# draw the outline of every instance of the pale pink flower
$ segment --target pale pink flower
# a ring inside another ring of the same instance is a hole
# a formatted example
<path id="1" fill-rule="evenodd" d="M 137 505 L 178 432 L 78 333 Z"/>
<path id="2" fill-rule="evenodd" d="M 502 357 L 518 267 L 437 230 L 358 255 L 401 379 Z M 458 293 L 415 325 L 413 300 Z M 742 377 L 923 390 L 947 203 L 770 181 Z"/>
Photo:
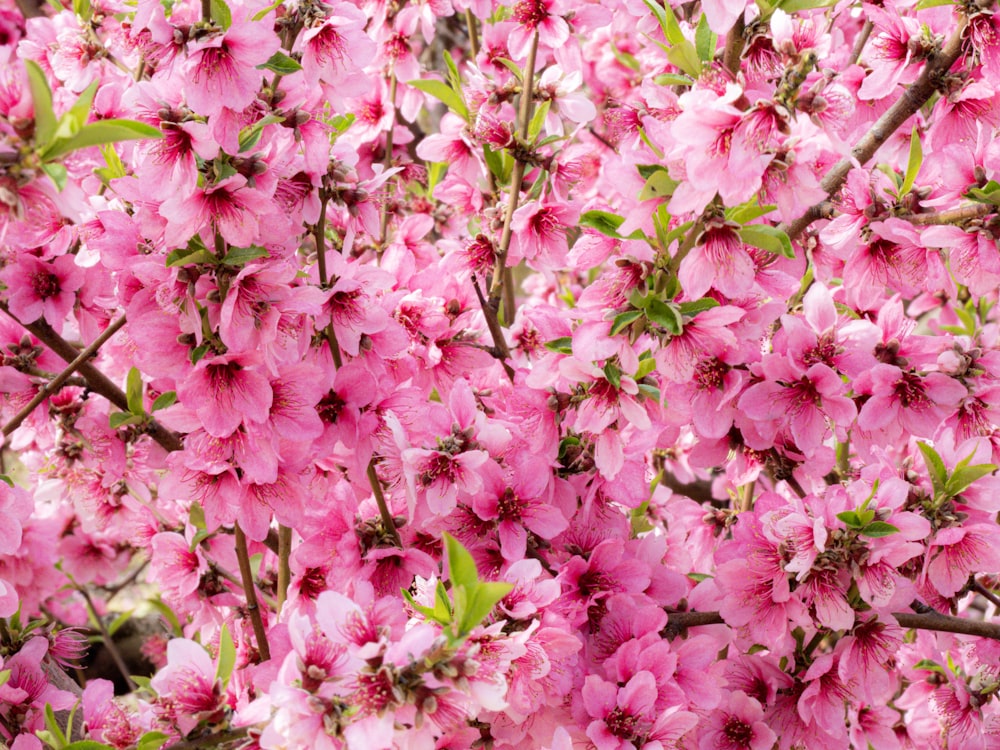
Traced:
<path id="1" fill-rule="evenodd" d="M 46 262 L 32 255 L 20 253 L 15 256 L 14 262 L 0 271 L 0 279 L 7 287 L 7 303 L 11 313 L 24 323 L 31 323 L 44 318 L 57 332 L 61 332 L 65 320 L 76 300 L 76 293 L 84 284 L 84 270 L 76 265 L 75 255 L 62 255 Z"/>

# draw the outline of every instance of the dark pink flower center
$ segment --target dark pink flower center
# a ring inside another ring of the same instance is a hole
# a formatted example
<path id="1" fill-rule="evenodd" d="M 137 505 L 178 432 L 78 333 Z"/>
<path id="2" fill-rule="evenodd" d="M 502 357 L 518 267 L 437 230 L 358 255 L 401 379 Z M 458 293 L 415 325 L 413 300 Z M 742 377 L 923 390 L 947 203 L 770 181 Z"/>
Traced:
<path id="1" fill-rule="evenodd" d="M 930 403 L 926 396 L 924 385 L 918 376 L 911 374 L 906 374 L 894 385 L 894 393 L 903 408 L 924 408 Z"/>
<path id="2" fill-rule="evenodd" d="M 699 363 L 695 372 L 694 379 L 700 390 L 718 390 L 724 385 L 724 377 L 729 368 L 726 364 L 716 359 Z"/>
<path id="3" fill-rule="evenodd" d="M 520 499 L 512 488 L 507 488 L 502 495 L 498 498 L 497 511 L 500 520 L 515 521 L 519 521 L 522 515 L 523 505 Z"/>
<path id="4" fill-rule="evenodd" d="M 520 0 L 514 7 L 512 14 L 512 18 L 516 23 L 521 24 L 530 29 L 534 29 L 548 18 L 549 14 L 545 4 L 539 0 Z"/>
<path id="5" fill-rule="evenodd" d="M 723 728 L 723 733 L 730 747 L 739 748 L 748 748 L 753 739 L 753 730 L 751 725 L 739 718 L 731 715 L 727 720 Z"/>
<path id="6" fill-rule="evenodd" d="M 30 281 L 32 289 L 37 297 L 44 300 L 58 295 L 60 291 L 60 285 L 59 278 L 52 272 L 45 270 L 39 270 L 31 276 Z"/>
<path id="7" fill-rule="evenodd" d="M 637 718 L 628 713 L 620 707 L 616 707 L 605 719 L 605 723 L 610 733 L 615 736 L 622 739 L 627 739 L 634 736 L 637 722 Z"/>

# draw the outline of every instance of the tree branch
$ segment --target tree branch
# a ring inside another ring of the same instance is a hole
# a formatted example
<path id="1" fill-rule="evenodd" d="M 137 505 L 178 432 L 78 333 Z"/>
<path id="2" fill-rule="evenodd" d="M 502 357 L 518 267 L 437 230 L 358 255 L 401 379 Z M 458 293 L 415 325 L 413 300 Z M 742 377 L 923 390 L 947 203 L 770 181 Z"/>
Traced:
<path id="1" fill-rule="evenodd" d="M 948 71 L 961 55 L 964 42 L 963 35 L 968 21 L 962 16 L 955 32 L 942 49 L 931 57 L 917 79 L 903 94 L 872 126 L 851 150 L 851 155 L 842 159 L 832 167 L 820 185 L 828 196 L 833 196 L 842 187 L 855 161 L 863 166 L 869 161 L 883 144 L 913 115 L 928 101 L 938 88 L 940 76 Z M 814 221 L 820 217 L 815 213 L 822 203 L 812 207 L 801 217 L 784 228 L 791 239 L 795 239 Z"/>

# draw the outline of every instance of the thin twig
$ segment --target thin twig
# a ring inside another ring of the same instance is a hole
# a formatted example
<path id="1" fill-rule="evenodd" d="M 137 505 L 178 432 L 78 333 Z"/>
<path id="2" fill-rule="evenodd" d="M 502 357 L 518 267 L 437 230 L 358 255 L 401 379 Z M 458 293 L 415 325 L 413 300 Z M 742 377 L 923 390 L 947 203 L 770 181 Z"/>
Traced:
<path id="1" fill-rule="evenodd" d="M 855 162 L 863 166 L 871 159 L 882 145 L 913 115 L 928 101 L 938 88 L 941 76 L 949 70 L 962 54 L 967 21 L 964 17 L 959 20 L 958 28 L 942 49 L 931 57 L 915 82 L 905 90 L 901 97 L 880 117 L 852 148 L 850 156 L 843 158 L 830 169 L 820 186 L 828 196 L 832 196 L 840 190 Z M 791 239 L 797 238 L 818 216 L 815 212 L 821 204 L 817 204 L 809 209 L 805 214 L 784 228 Z"/>
<path id="2" fill-rule="evenodd" d="M 960 224 L 966 221 L 983 218 L 997 211 L 997 207 L 993 204 L 975 203 L 944 211 L 915 214 L 902 214 L 897 217 L 915 225 L 947 225 Z"/>
<path id="3" fill-rule="evenodd" d="M 735 23 L 728 33 L 724 49 L 722 61 L 723 66 L 730 72 L 735 75 L 739 70 L 740 62 L 745 43 L 745 25 L 741 14 L 737 19 Z"/>
<path id="4" fill-rule="evenodd" d="M 35 397 L 12 418 L 2 429 L 2 433 L 5 438 L 13 433 L 43 401 L 61 388 L 77 370 L 83 364 L 93 357 L 103 344 L 125 325 L 126 319 L 123 315 L 105 329 L 94 341 L 69 363 L 67 367 L 47 384 L 39 390 Z"/>
<path id="5" fill-rule="evenodd" d="M 5 304 L 0 304 L 0 309 L 31 333 L 66 362 L 73 362 L 80 354 L 79 350 L 63 338 L 42 318 L 32 323 L 23 323 L 11 313 Z M 84 377 L 90 390 L 106 398 L 113 404 L 124 411 L 128 411 L 128 403 L 125 393 L 106 376 L 89 362 L 85 361 L 76 367 L 78 373 Z M 179 436 L 164 427 L 151 417 L 145 428 L 152 439 L 169 452 L 182 449 L 183 444 Z"/>
<path id="6" fill-rule="evenodd" d="M 162 750 L 200 750 L 204 748 L 218 748 L 226 744 L 248 739 L 249 728 L 244 727 L 215 732 L 199 738 L 184 740 L 167 746 Z"/>
<path id="7" fill-rule="evenodd" d="M 402 548 L 402 542 L 397 528 L 387 505 L 381 485 L 381 481 L 377 475 L 374 460 L 369 462 L 367 469 L 367 475 L 375 497 L 384 529 L 392 538 L 395 544 L 398 548 Z"/>
<path id="8" fill-rule="evenodd" d="M 103 642 L 116 666 L 130 690 L 135 690 L 137 686 L 130 675 L 129 670 L 119 650 L 96 608 L 92 598 L 84 586 L 76 585 L 76 590 L 83 596 L 88 610 L 96 622 L 102 636 Z"/>
<path id="9" fill-rule="evenodd" d="M 855 40 L 850 59 L 856 64 L 859 63 L 865 46 L 873 29 L 873 24 L 871 20 L 866 20 L 863 26 Z"/>
<path id="10" fill-rule="evenodd" d="M 292 542 L 292 528 L 279 523 L 278 530 L 278 544 L 279 548 L 278 561 L 277 594 L 277 609 L 280 611 L 286 599 L 291 577 L 290 564 L 290 558 Z"/>
<path id="11" fill-rule="evenodd" d="M 234 525 L 236 550 L 244 592 L 247 603 L 248 614 L 254 631 L 260 661 L 265 662 L 270 659 L 270 652 L 266 632 L 258 602 L 249 555 L 246 536 L 238 523 Z"/>

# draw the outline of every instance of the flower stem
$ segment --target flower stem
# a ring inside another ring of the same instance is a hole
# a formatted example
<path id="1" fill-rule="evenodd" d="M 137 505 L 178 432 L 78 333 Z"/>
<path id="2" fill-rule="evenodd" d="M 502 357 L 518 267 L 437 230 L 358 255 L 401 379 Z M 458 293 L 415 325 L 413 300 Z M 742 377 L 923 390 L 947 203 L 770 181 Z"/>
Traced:
<path id="1" fill-rule="evenodd" d="M 74 583 L 74 586 L 84 599 L 87 608 L 101 633 L 103 642 L 116 667 L 128 686 L 130 690 L 135 690 L 137 686 L 130 675 L 129 670 L 111 634 L 97 610 L 92 598 L 86 588 Z"/>
<path id="2" fill-rule="evenodd" d="M 279 523 L 278 530 L 279 560 L 278 567 L 277 590 L 277 609 L 280 611 L 286 599 L 291 577 L 290 566 L 290 558 L 292 538 L 292 528 Z"/>
<path id="3" fill-rule="evenodd" d="M 247 610 L 254 632 L 261 661 L 268 661 L 271 657 L 265 628 L 259 607 L 253 575 L 250 562 L 246 537 L 238 522 L 234 526 L 236 550 L 242 582 L 247 603 Z"/>

